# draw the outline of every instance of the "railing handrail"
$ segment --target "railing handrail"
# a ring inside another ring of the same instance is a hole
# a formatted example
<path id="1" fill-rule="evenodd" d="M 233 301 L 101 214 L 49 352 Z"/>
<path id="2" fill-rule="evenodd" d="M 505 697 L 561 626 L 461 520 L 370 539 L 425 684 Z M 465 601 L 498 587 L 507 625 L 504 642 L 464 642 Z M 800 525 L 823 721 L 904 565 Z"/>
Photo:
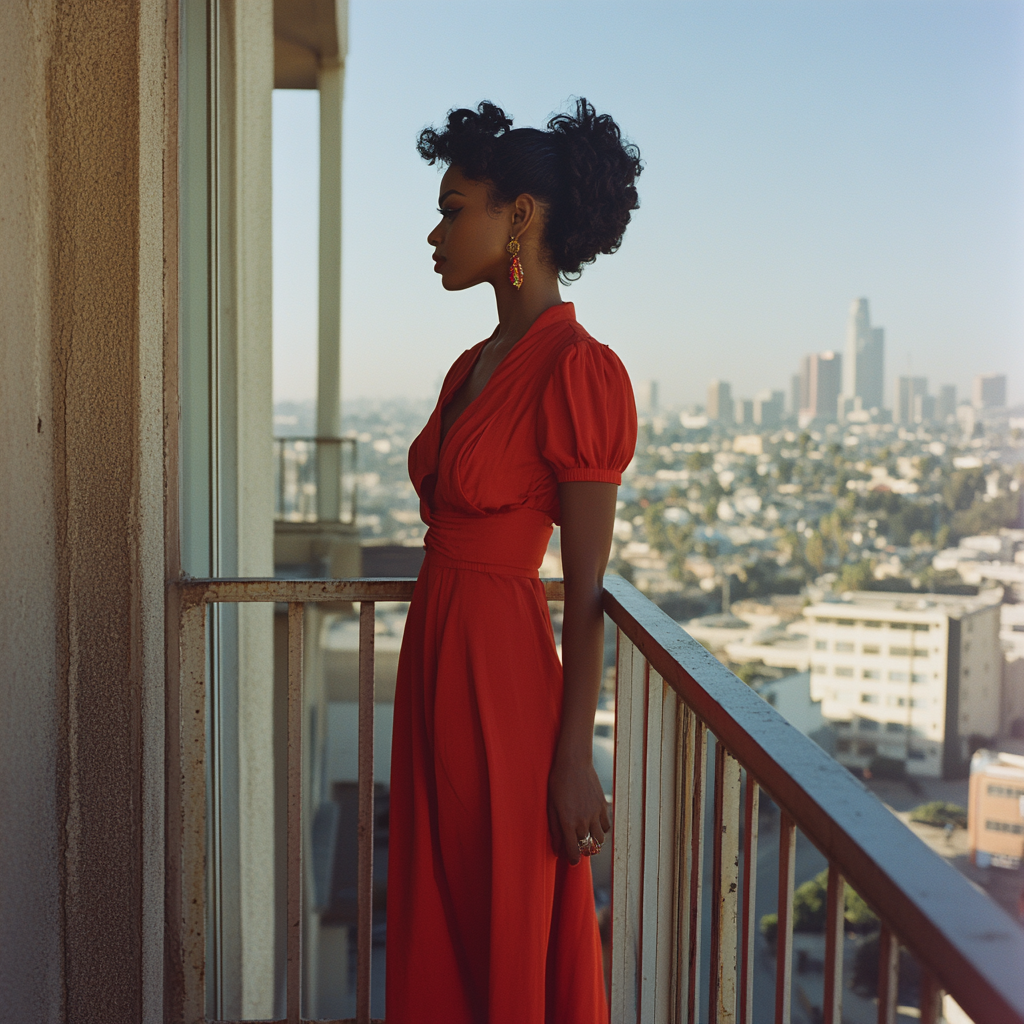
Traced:
<path id="1" fill-rule="evenodd" d="M 978 1022 L 1024 1022 L 1024 930 L 898 820 L 861 782 L 748 687 L 676 623 L 623 578 L 605 576 L 604 609 L 660 675 L 734 755 L 822 853 L 836 863 L 859 895 L 888 921 L 899 938 L 938 979 L 969 1016 Z"/>
<path id="2" fill-rule="evenodd" d="M 318 435 L 314 436 L 300 435 L 275 435 L 272 439 L 272 443 L 301 441 L 306 443 L 325 444 L 336 444 L 345 443 L 358 444 L 358 439 L 355 435 L 349 434 L 350 435 L 332 436 L 322 436 Z"/>
<path id="3" fill-rule="evenodd" d="M 783 812 L 835 866 L 923 966 L 978 1024 L 1024 1024 L 1024 930 L 908 829 L 866 787 L 750 689 L 662 611 L 619 576 L 604 577 L 604 608 L 617 626 L 665 682 L 769 794 Z M 211 602 L 252 602 L 409 601 L 417 581 L 412 578 L 293 579 L 253 578 L 185 579 L 172 583 L 183 611 Z M 563 600 L 564 590 L 561 580 L 543 580 L 547 600 Z"/>

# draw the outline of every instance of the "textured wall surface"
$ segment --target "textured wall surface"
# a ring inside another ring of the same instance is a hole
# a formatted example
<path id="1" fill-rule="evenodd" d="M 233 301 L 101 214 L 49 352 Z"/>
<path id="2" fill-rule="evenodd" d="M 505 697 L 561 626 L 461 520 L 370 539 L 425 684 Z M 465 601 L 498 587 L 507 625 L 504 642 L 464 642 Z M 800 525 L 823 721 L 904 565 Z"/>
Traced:
<path id="1" fill-rule="evenodd" d="M 56 798 L 57 741 L 55 631 L 55 539 L 52 478 L 53 422 L 50 403 L 46 82 L 51 4 L 14 0 L 0 5 L 0 580 L 0 890 L 0 1019 L 22 1022 L 57 1021 L 60 1013 L 60 919 Z"/>
<path id="2" fill-rule="evenodd" d="M 20 1021 L 155 1021 L 160 1019 L 162 946 L 163 470 L 162 392 L 164 0 L 13 2 L 0 4 L 0 40 L 4 125 L 0 137 L 3 189 L 1 416 L 4 586 L 0 595 L 0 731 L 0 794 L 4 824 L 0 847 L 0 1018 Z"/>

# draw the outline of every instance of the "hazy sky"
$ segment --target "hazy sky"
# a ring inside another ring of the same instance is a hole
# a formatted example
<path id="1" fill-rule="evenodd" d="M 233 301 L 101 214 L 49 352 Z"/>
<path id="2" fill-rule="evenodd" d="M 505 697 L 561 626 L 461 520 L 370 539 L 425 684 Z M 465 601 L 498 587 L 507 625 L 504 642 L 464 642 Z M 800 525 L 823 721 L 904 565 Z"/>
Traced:
<path id="1" fill-rule="evenodd" d="M 723 377 L 741 397 L 765 387 L 786 388 L 804 352 L 842 348 L 850 300 L 868 296 L 873 322 L 886 328 L 886 395 L 890 405 L 894 377 L 910 370 L 966 394 L 975 372 L 1008 372 L 1011 401 L 1024 401 L 1024 2 L 880 2 L 617 3 L 351 0 L 345 114 L 343 391 L 346 396 L 431 396 L 457 353 L 491 333 L 496 318 L 490 290 L 445 294 L 434 274 L 425 237 L 435 222 L 439 171 L 421 162 L 413 146 L 418 129 L 442 119 L 448 109 L 491 98 L 523 125 L 538 125 L 579 94 L 613 116 L 642 151 L 641 203 L 618 254 L 601 257 L 565 293 L 588 331 L 617 350 L 635 380 L 657 378 L 664 404 L 703 402 L 708 378 Z M 298 400 L 315 396 L 318 94 L 277 91 L 274 106 L 275 397 Z"/>

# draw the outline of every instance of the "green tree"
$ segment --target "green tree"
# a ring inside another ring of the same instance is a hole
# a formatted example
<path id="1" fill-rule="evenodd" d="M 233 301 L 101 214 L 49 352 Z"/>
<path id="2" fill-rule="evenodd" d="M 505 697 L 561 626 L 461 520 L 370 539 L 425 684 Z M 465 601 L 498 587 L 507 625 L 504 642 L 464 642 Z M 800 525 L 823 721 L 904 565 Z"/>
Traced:
<path id="1" fill-rule="evenodd" d="M 825 563 L 825 546 L 820 533 L 815 530 L 807 540 L 805 547 L 805 558 L 809 565 L 820 575 L 823 571 Z"/>
<path id="2" fill-rule="evenodd" d="M 967 536 L 977 534 L 994 532 L 1003 527 L 1012 527 L 1018 525 L 1021 512 L 1020 493 L 1009 492 L 987 501 L 977 498 L 969 509 L 956 512 L 953 517 L 952 532 L 958 536 Z"/>
<path id="3" fill-rule="evenodd" d="M 857 562 L 848 564 L 843 566 L 835 588 L 837 592 L 842 593 L 850 591 L 862 591 L 868 589 L 873 581 L 873 563 L 868 559 L 863 559 Z"/>
<path id="4" fill-rule="evenodd" d="M 948 478 L 943 488 L 943 498 L 947 508 L 952 512 L 968 510 L 974 502 L 977 495 L 984 491 L 985 486 L 984 477 L 984 472 L 982 468 L 955 470 Z"/>

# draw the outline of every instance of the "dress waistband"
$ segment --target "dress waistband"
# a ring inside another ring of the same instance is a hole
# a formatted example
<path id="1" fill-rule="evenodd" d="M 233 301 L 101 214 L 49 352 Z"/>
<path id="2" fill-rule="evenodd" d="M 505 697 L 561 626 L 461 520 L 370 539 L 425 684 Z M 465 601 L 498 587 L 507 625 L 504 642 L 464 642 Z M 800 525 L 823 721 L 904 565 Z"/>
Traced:
<path id="1" fill-rule="evenodd" d="M 428 560 L 441 567 L 473 570 L 497 574 L 537 578 L 552 531 L 552 523 L 547 515 L 534 509 L 522 508 L 509 512 L 478 516 L 468 516 L 444 512 L 431 512 L 429 527 L 424 541 Z"/>

